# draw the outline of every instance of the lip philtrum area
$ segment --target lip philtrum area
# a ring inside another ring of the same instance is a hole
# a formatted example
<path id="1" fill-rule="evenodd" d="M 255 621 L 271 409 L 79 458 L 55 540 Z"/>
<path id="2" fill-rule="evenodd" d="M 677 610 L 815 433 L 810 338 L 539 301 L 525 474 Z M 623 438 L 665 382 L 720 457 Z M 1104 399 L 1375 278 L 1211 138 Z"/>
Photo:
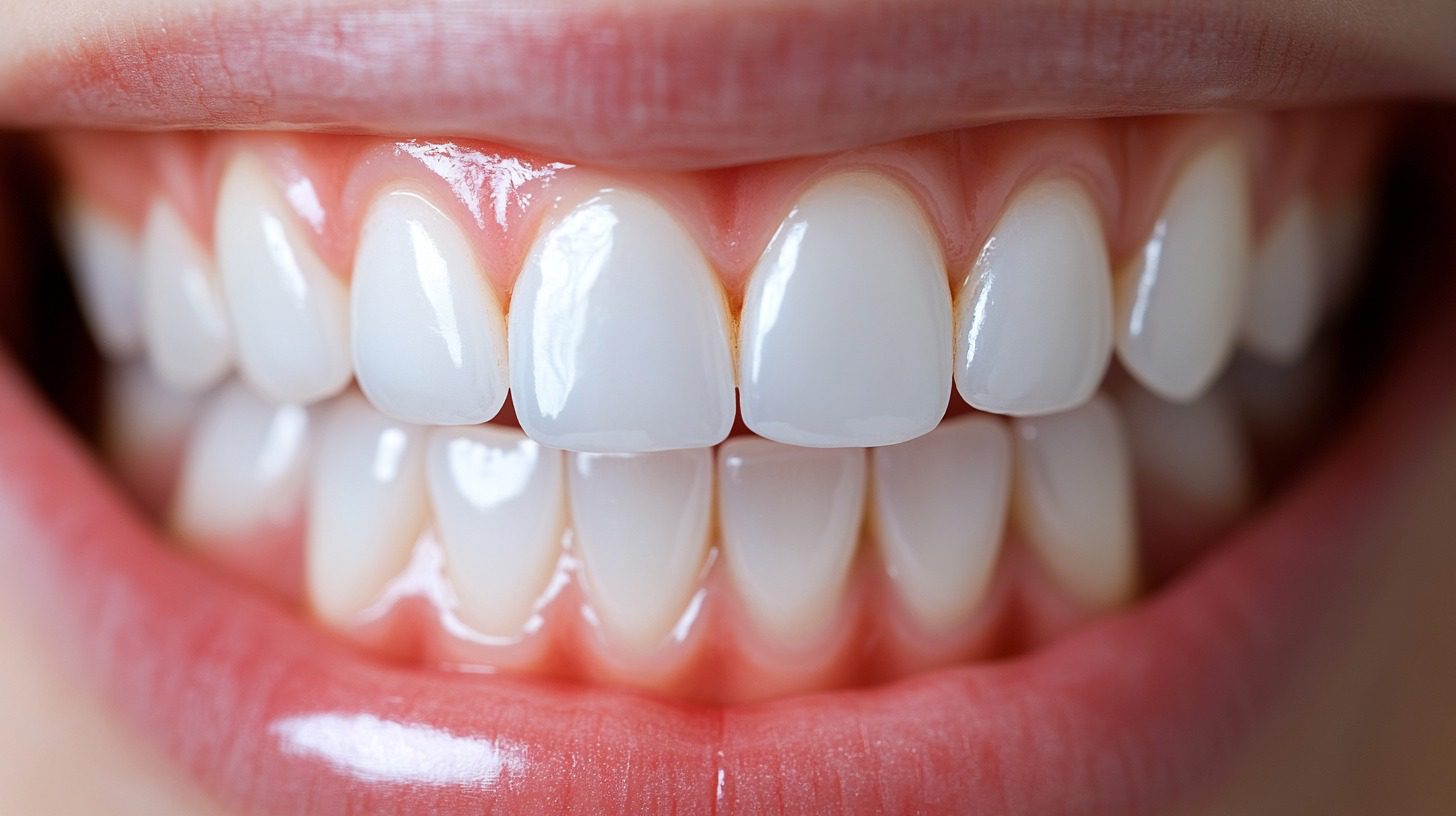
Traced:
<path id="1" fill-rule="evenodd" d="M 111 241 L 147 234 L 143 294 L 172 286 L 169 304 L 227 318 L 166 324 L 156 305 L 140 331 L 162 385 L 133 363 L 116 365 L 116 458 L 192 547 L 312 610 L 321 621 L 384 653 L 430 662 L 640 684 L 701 700 L 732 701 L 856 683 L 1025 648 L 1088 616 L 1126 603 L 1145 585 L 1133 515 L 1133 481 L 1161 472 L 1169 503 L 1196 508 L 1186 547 L 1215 535 L 1250 506 L 1254 476 L 1242 455 L 1209 465 L 1197 446 L 1242 443 L 1222 406 L 1237 400 L 1226 383 L 1210 389 L 1241 335 L 1252 353 L 1297 360 L 1337 301 L 1332 271 L 1347 261 L 1324 256 L 1294 284 L 1251 285 L 1248 269 L 1284 269 L 1338 224 L 1347 200 L 1367 195 L 1376 120 L 1347 113 L 1016 125 L 927 138 L 828 157 L 701 173 L 631 173 L 576 166 L 470 144 L 331 137 L 218 134 L 119 137 L 141 162 L 107 162 L 90 134 L 55 137 L 76 219 L 71 242 L 84 248 L 100 218 Z M 1228 308 L 1210 323 L 1179 276 L 1217 250 Z M 1116 400 L 1096 393 L 1115 345 L 1129 374 Z M 160 357 L 192 330 L 225 352 Z M 951 482 L 977 491 L 971 501 L 951 492 L 914 511 L 915 501 Z M 485 425 L 506 400 L 523 429 Z M 733 422 L 735 386 L 748 436 L 723 442 Z M 187 280 L 156 247 L 186 247 Z M 110 297 L 83 268 L 83 301 Z M 1307 324 L 1293 339 L 1268 329 L 1294 319 Z M 1192 406 L 1153 402 L 1133 381 Z M 1334 155 L 1354 156 L 1333 173 L 1313 172 Z M 1151 556 L 1152 575 L 1188 555 Z M 1286 212 L 1305 213 L 1306 228 L 1291 235 Z M 970 407 L 1010 414 L 941 417 Z M 115 360 L 135 356 L 132 345 L 109 344 Z M 1268 308 L 1242 308 L 1250 287 Z M 1199 383 L 1170 380 L 1200 366 Z M 1157 427 L 1182 428 L 1160 443 Z"/>

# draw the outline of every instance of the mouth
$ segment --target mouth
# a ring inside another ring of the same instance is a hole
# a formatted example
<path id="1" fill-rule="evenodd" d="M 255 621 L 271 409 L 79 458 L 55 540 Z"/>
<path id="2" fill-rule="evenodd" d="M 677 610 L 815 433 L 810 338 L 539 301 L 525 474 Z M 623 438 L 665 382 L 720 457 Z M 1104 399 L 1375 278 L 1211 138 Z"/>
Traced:
<path id="1" fill-rule="evenodd" d="M 0 115 L 35 131 L 9 146 L 27 173 L 14 200 L 49 201 L 77 303 L 61 310 L 42 241 L 6 280 L 29 310 L 0 369 L 0 550 L 76 665 L 221 802 L 248 813 L 700 810 L 704 812 L 1018 812 L 1167 813 L 1197 801 L 1292 694 L 1311 653 L 1355 607 L 1374 546 L 1365 533 L 1406 486 L 1425 431 L 1456 406 L 1447 364 L 1456 300 L 1436 271 L 1450 259 L 1447 124 L 1410 105 L 1352 103 L 1348 96 L 1427 93 L 1438 80 L 1369 49 L 1342 63 L 1339 32 L 1290 30 L 1285 42 L 1327 65 L 1271 90 L 1267 53 L 1240 58 L 1233 17 L 1187 22 L 1170 8 L 1120 19 L 1072 9 L 1056 26 L 1018 9 L 921 8 L 921 18 L 804 9 L 737 15 L 692 10 L 393 10 L 377 5 L 190 17 L 162 32 L 16 60 Z M 1141 95 L 1084 73 L 1107 53 L 1097 37 L 1131 37 L 1190 57 L 1179 66 L 1125 59 L 1114 70 Z M 781 75 L 808 57 L 783 48 L 784 24 L 834 83 L 766 83 L 730 64 Z M 489 41 L 498 72 L 463 74 L 440 56 Z M 528 54 L 561 56 L 531 92 L 503 79 Z M 387 68 L 412 78 L 411 42 L 442 72 L 435 81 L 367 83 Z M 684 68 L 654 84 L 629 71 L 653 47 L 655 65 Z M 873 63 L 928 30 L 936 40 L 894 65 Z M 975 59 L 955 39 L 970 32 L 995 46 Z M 1036 31 L 1058 37 L 1007 56 Z"/>

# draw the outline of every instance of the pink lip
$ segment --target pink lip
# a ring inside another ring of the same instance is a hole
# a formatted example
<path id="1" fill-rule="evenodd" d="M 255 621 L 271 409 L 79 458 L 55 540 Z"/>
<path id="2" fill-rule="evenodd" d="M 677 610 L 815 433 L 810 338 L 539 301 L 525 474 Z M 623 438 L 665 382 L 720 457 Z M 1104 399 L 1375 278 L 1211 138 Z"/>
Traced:
<path id="1" fill-rule="evenodd" d="M 130 22 L 96 15 L 98 28 L 60 48 L 37 48 L 0 75 L 0 120 L 21 126 L 146 127 L 292 127 L 486 138 L 576 160 L 670 167 L 715 166 L 821 152 L 1011 118 L 1085 116 L 1336 102 L 1382 95 L 1449 94 L 1455 80 L 1438 50 L 1423 56 L 1368 22 L 1390 14 L 1378 1 L 1356 3 L 1341 17 L 1318 13 L 1319 0 L 1272 4 L 1252 0 L 1215 4 L 1154 0 L 1111 11 L 1095 3 L 962 2 L 954 0 L 750 3 L 607 3 L 585 10 L 570 3 L 343 1 L 289 5 L 252 3 Z"/>
<path id="2" fill-rule="evenodd" d="M 38 402 L 10 363 L 0 364 L 0 541 L 14 551 L 5 553 L 85 675 L 99 678 L 117 703 L 227 803 L 245 810 L 278 813 L 644 812 L 670 808 L 683 812 L 967 812 L 1160 814 L 1197 796 L 1280 699 L 1313 636 L 1358 595 L 1358 568 L 1372 549 L 1361 532 L 1405 486 L 1406 467 L 1431 422 L 1456 408 L 1456 381 L 1438 375 L 1456 338 L 1456 320 L 1436 321 L 1327 459 L 1193 571 L 1145 602 L 1024 658 L 945 670 L 882 688 L 823 694 L 746 707 L 701 708 L 625 692 L 399 668 L 360 654 L 176 554 L 124 503 L 80 446 Z"/>

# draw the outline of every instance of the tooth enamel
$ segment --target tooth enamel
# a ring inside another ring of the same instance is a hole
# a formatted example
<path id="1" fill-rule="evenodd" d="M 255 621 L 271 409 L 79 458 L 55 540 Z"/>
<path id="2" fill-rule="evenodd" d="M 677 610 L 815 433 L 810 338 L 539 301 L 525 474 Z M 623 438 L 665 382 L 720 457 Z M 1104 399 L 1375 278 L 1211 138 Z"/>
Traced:
<path id="1" fill-rule="evenodd" d="M 662 642 L 689 604 L 705 559 L 713 493 L 713 461 L 711 448 L 639 454 L 571 454 L 568 480 L 576 547 L 580 550 L 586 592 L 612 640 L 639 652 L 648 652 Z"/>
<path id="2" fill-rule="evenodd" d="M 1039 182 L 1018 195 L 998 222 L 957 299 L 957 387 L 963 399 L 978 410 L 1017 415 L 1046 414 L 1083 404 L 1096 390 L 1110 360 L 1112 345 L 1112 297 L 1109 265 L 1100 220 L 1093 203 L 1078 184 L 1061 180 Z"/>
<path id="3" fill-rule="evenodd" d="M 499 636 L 517 635 L 529 618 L 557 563 L 564 522 L 564 492 L 562 452 L 539 445 L 516 430 L 488 427 L 434 430 L 429 438 L 426 471 L 435 523 L 446 552 L 449 577 L 456 590 L 460 618 L 483 633 Z"/>
<path id="4" fill-rule="evenodd" d="M 837 608 L 859 537 L 866 484 L 866 453 L 860 448 L 822 449 L 799 448 L 751 437 L 738 437 L 725 442 L 718 456 L 721 540 L 728 570 L 746 606 L 763 631 L 787 640 L 819 631 Z"/>
<path id="5" fill-rule="evenodd" d="M 1290 203 L 1255 256 L 1250 276 L 1251 291 L 1242 334 L 1243 346 L 1251 352 L 1271 361 L 1287 363 L 1295 361 L 1306 351 L 1319 321 L 1320 311 L 1327 298 L 1321 278 L 1326 273 L 1319 246 L 1320 234 L 1313 202 L 1306 196 L 1300 196 Z"/>
<path id="6" fill-rule="evenodd" d="M 323 423 L 310 482 L 309 523 L 306 558 L 309 594 L 314 610 L 325 622 L 343 623 L 367 606 L 391 578 L 405 568 L 414 544 L 425 523 L 427 504 L 424 471 L 423 430 L 382 416 L 359 395 L 350 392 L 331 405 Z"/>
<path id="7" fill-rule="evenodd" d="M 931 430 L 943 416 L 949 395 L 952 359 L 949 287 L 939 243 L 915 200 L 895 183 L 870 173 L 847 173 L 819 182 L 795 204 L 757 263 L 745 295 L 740 336 L 739 378 L 743 421 L 760 436 L 795 445 L 819 447 L 886 445 L 908 440 Z"/>
<path id="8" fill-rule="evenodd" d="M 183 463 L 181 481 L 173 514 L 173 526 L 183 540 L 202 543 L 241 536 L 271 525 L 280 525 L 290 521 L 301 507 L 306 471 L 310 421 L 308 410 L 298 405 L 277 405 L 261 399 L 236 380 L 225 385 L 211 397 L 187 447 Z"/>
<path id="9" fill-rule="evenodd" d="M 502 408 L 507 391 L 505 319 L 498 300 L 488 285 L 465 236 L 449 217 L 416 192 L 395 189 L 377 199 L 362 227 L 352 280 L 353 358 L 359 387 L 380 411 L 403 421 L 441 425 L 474 424 L 488 421 Z"/>
<path id="10" fill-rule="evenodd" d="M 348 297 L 344 284 L 326 269 L 270 181 L 268 170 L 255 158 L 243 155 L 234 161 L 223 178 L 218 199 L 215 227 L 215 255 L 237 344 L 238 364 L 244 376 L 265 395 L 277 402 L 307 403 L 338 393 L 350 380 Z"/>
<path id="11" fill-rule="evenodd" d="M 1125 367 L 1149 389 L 1169 399 L 1187 401 L 1203 392 L 1227 361 L 1242 321 L 1249 256 L 1250 193 L 1247 166 L 1241 147 L 1225 141 L 1197 156 L 1179 176 L 1146 244 L 1131 265 L 1120 274 L 1117 284 L 1117 351 Z"/>
<path id="12" fill-rule="evenodd" d="M 1109 608 L 1131 599 L 1136 587 L 1136 561 L 1129 457 L 1121 423 L 1113 405 L 1100 394 L 1076 410 L 1049 416 L 1017 420 L 1014 425 L 1015 451 L 1017 462 L 1013 493 L 1013 514 L 1022 532 L 1058 584 L 1092 608 Z"/>
<path id="13" fill-rule="evenodd" d="M 1133 461 L 1136 465 L 1139 481 L 1155 487 L 1159 495 L 1169 495 L 1177 500 L 1178 522 L 1212 532 L 1238 517 L 1252 500 L 1253 470 L 1239 416 L 1226 394 L 1216 388 L 1190 404 L 1169 403 L 1137 387 L 1126 389 L 1119 400 L 1127 428 Z"/>
<path id="14" fill-rule="evenodd" d="M 996 564 L 1006 518 L 1011 474 L 1011 440 L 1003 422 L 987 417 L 969 416 L 948 420 L 931 433 L 909 442 L 872 450 L 876 541 L 901 597 L 928 627 L 945 628 L 968 619 L 984 596 Z"/>
<path id="15" fill-rule="evenodd" d="M 147 509 L 161 513 L 172 499 L 180 458 L 203 407 L 199 395 L 180 391 L 158 380 L 148 364 L 138 361 L 108 366 L 105 376 L 103 398 L 104 413 L 100 428 L 101 448 L 127 490 L 141 500 Z"/>
<path id="16" fill-rule="evenodd" d="M 541 443 L 578 451 L 639 452 L 712 446 L 726 437 L 735 415 L 732 359 L 724 300 L 713 273 L 695 242 L 671 215 L 644 194 L 607 189 L 575 207 L 536 241 L 516 286 L 510 312 L 510 370 L 514 407 L 523 430 Z"/>
<path id="17" fill-rule="evenodd" d="M 73 201 L 64 208 L 62 215 L 62 230 L 80 306 L 98 346 L 109 357 L 120 359 L 132 356 L 141 350 L 141 334 L 139 252 L 136 242 L 127 229 L 113 217 L 90 205 Z"/>
<path id="18" fill-rule="evenodd" d="M 141 250 L 141 307 L 143 338 L 152 364 L 162 380 L 180 389 L 197 390 L 216 384 L 228 371 L 232 362 L 231 334 L 218 280 L 211 261 L 173 207 L 161 199 L 151 206 L 143 231 Z"/>

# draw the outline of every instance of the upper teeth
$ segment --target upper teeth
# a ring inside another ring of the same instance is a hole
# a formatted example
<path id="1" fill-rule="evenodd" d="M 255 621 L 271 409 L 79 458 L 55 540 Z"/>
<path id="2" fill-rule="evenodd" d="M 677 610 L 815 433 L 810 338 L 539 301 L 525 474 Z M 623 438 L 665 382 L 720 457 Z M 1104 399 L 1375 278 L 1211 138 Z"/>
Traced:
<path id="1" fill-rule="evenodd" d="M 830 173 L 801 188 L 761 245 L 735 249 L 744 267 L 730 270 L 703 219 L 665 197 L 602 179 L 545 204 L 533 235 L 507 234 L 499 252 L 433 188 L 402 183 L 381 187 L 361 216 L 350 282 L 319 247 L 262 158 L 239 152 L 222 173 L 211 242 L 197 239 L 172 207 L 160 199 L 147 217 L 141 247 L 115 219 L 91 205 L 73 205 L 66 220 L 88 314 L 105 349 L 121 357 L 144 344 L 160 377 L 180 388 L 214 384 L 233 364 L 261 395 L 278 402 L 308 403 L 337 394 L 352 380 L 385 415 L 416 424 L 478 424 L 496 416 L 510 392 L 517 418 L 529 437 L 556 448 L 593 452 L 645 452 L 712 446 L 727 437 L 739 407 L 748 429 L 779 442 L 818 447 L 891 445 L 923 435 L 941 421 L 952 385 L 972 407 L 1030 417 L 1076 408 L 1097 389 L 1114 349 L 1133 376 L 1164 397 L 1192 401 L 1216 378 L 1239 336 L 1260 354 L 1286 361 L 1301 355 L 1330 300 L 1327 270 L 1344 262 L 1318 254 L 1321 214 L 1308 194 L 1293 196 L 1256 252 L 1251 249 L 1250 172 L 1242 143 L 1230 138 L 1201 147 L 1169 180 L 1160 213 L 1124 270 L 1110 272 L 1107 204 L 1073 175 L 1039 174 L 1010 195 L 977 253 L 947 248 L 944 223 L 927 216 L 925 197 L 888 173 L 862 169 Z"/>

